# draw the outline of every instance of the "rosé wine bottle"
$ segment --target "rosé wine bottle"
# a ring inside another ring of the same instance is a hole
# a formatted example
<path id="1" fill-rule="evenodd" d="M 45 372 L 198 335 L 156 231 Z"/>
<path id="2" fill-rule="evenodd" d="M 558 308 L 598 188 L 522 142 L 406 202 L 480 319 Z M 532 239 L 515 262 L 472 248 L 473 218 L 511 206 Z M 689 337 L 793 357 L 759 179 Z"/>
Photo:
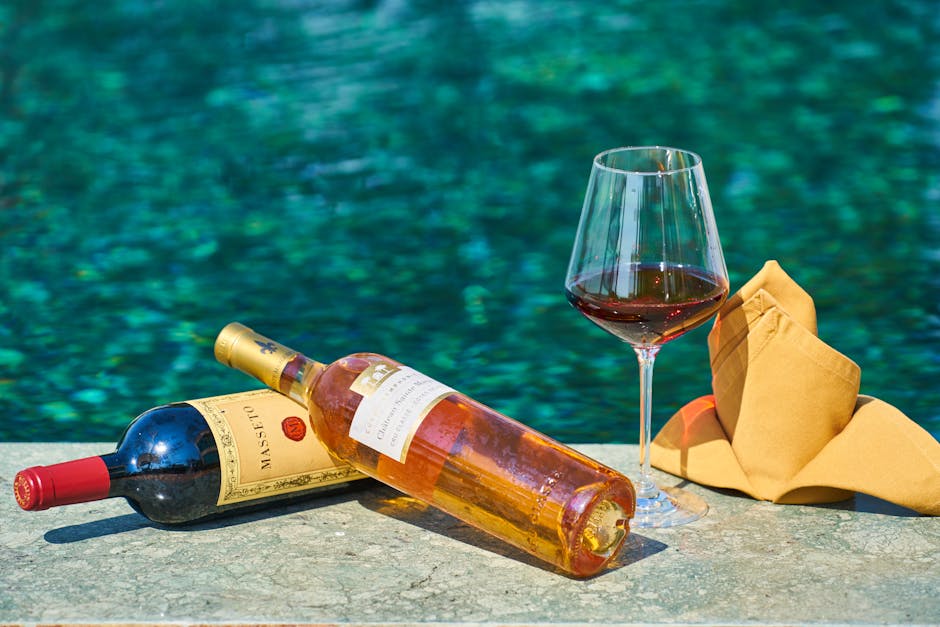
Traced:
<path id="1" fill-rule="evenodd" d="M 218 361 L 256 377 L 270 387 L 307 406 L 316 435 L 335 456 L 365 474 L 452 515 L 580 578 L 592 575 L 603 569 L 622 548 L 635 507 L 635 491 L 627 477 L 560 443 L 392 359 L 372 353 L 355 353 L 324 366 L 237 323 L 231 323 L 220 332 L 214 348 Z"/>

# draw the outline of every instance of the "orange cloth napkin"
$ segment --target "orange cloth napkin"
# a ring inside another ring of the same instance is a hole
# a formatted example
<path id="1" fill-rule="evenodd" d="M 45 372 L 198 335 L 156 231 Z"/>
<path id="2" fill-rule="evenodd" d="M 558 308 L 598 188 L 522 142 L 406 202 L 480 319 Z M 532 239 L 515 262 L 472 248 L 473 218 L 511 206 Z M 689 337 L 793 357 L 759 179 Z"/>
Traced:
<path id="1" fill-rule="evenodd" d="M 759 273 L 730 298 L 720 310 L 708 339 L 714 393 L 691 401 L 672 417 L 653 440 L 649 457 L 654 467 L 705 485 L 738 490 L 758 499 L 782 503 L 824 503 L 847 499 L 859 491 L 931 515 L 940 515 L 940 442 L 891 405 L 869 396 L 859 395 L 860 369 L 855 363 L 817 338 L 816 314 L 812 298 L 789 277 L 775 261 L 768 261 Z"/>

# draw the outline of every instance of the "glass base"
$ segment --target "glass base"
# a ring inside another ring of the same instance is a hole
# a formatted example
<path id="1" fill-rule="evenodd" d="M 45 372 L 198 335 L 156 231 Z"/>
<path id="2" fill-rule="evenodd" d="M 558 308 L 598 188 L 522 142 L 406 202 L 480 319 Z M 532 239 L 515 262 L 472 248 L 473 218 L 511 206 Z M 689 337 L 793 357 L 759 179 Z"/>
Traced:
<path id="1" fill-rule="evenodd" d="M 657 496 L 653 498 L 638 498 L 635 516 L 629 524 L 634 528 L 658 528 L 671 527 L 686 524 L 699 519 L 707 513 L 708 509 L 707 503 L 699 497 L 680 488 L 672 487 L 661 487 Z"/>

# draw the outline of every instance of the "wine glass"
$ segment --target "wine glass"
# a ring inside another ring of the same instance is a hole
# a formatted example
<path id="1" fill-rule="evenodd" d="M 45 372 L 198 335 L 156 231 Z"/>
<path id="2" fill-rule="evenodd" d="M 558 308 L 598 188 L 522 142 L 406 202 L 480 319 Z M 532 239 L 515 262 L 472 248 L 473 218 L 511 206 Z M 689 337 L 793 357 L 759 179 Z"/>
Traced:
<path id="1" fill-rule="evenodd" d="M 640 366 L 640 474 L 636 481 L 637 505 L 634 527 L 667 527 L 688 523 L 704 515 L 709 507 L 700 497 L 675 487 L 659 488 L 651 479 L 649 462 L 653 365 L 660 347 L 710 319 L 728 298 L 729 282 L 702 164 L 698 154 L 676 148 L 649 146 L 616 148 L 595 156 L 565 283 L 568 301 L 593 323 L 633 346 Z"/>

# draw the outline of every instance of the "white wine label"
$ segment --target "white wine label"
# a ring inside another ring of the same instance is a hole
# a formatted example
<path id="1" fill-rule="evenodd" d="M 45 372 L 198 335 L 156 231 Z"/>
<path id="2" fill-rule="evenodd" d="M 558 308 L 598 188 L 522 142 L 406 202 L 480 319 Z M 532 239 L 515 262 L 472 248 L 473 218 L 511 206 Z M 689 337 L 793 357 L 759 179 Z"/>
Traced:
<path id="1" fill-rule="evenodd" d="M 307 409 L 273 390 L 258 390 L 249 392 L 187 401 L 204 416 L 216 441 L 221 465 L 221 485 L 218 506 L 350 481 L 364 476 L 350 466 L 333 459 L 311 429 Z"/>
<path id="2" fill-rule="evenodd" d="M 349 436 L 367 446 L 400 462 L 404 463 L 412 438 L 423 420 L 439 401 L 452 394 L 455 390 L 419 372 L 407 367 L 384 362 L 372 365 L 360 374 L 350 389 L 364 396 L 355 413 L 350 428 Z"/>

